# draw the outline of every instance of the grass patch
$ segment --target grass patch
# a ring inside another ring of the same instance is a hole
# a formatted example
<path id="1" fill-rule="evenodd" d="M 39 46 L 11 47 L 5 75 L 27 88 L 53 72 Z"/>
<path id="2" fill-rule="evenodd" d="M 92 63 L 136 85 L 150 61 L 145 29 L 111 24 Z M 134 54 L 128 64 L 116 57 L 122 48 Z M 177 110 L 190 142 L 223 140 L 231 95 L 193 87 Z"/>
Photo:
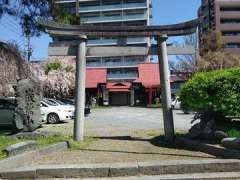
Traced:
<path id="1" fill-rule="evenodd" d="M 8 155 L 4 152 L 3 151 L 5 148 L 9 146 L 17 143 L 22 142 L 21 140 L 14 138 L 2 136 L 0 136 L 0 159 L 6 158 L 7 156 Z"/>
<path id="2" fill-rule="evenodd" d="M 39 148 L 47 146 L 51 144 L 53 144 L 64 141 L 68 141 L 70 145 L 70 149 L 77 150 L 85 148 L 89 146 L 89 145 L 98 140 L 95 138 L 89 137 L 85 137 L 84 141 L 79 142 L 73 141 L 73 137 L 72 136 L 60 135 L 54 135 L 46 137 L 28 138 L 12 138 L 14 137 L 0 135 L 0 159 L 6 158 L 7 156 L 7 155 L 3 150 L 7 147 L 14 144 L 28 140 L 36 140 Z"/>
<path id="3" fill-rule="evenodd" d="M 164 130 L 162 129 L 158 129 L 154 130 L 140 131 L 135 132 L 136 135 L 142 137 L 164 137 Z M 179 130 L 178 129 L 175 133 L 177 137 L 182 136 L 184 136 L 188 133 L 185 131 Z"/>
<path id="4" fill-rule="evenodd" d="M 70 149 L 77 150 L 83 149 L 87 147 L 91 144 L 97 141 L 97 139 L 92 137 L 85 137 L 84 141 L 80 142 L 73 141 L 72 137 L 69 141 L 70 147 Z"/>
<path id="5" fill-rule="evenodd" d="M 234 129 L 229 129 L 231 130 L 227 131 L 228 136 L 231 137 L 235 137 L 240 138 L 240 130 L 239 130 L 235 128 L 232 128 Z"/>

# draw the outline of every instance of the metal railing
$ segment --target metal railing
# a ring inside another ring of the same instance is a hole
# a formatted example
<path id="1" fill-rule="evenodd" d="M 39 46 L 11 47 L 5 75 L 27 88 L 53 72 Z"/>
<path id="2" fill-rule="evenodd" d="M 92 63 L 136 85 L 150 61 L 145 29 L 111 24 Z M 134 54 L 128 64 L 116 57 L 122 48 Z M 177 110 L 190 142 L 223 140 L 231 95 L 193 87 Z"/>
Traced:
<path id="1" fill-rule="evenodd" d="M 137 14 L 135 15 L 131 15 L 115 16 L 107 16 L 91 17 L 81 17 L 81 23 L 85 24 L 88 23 L 98 23 L 111 21 L 115 22 L 118 21 L 122 21 L 139 20 L 143 20 L 147 19 L 147 15 L 145 14 Z"/>

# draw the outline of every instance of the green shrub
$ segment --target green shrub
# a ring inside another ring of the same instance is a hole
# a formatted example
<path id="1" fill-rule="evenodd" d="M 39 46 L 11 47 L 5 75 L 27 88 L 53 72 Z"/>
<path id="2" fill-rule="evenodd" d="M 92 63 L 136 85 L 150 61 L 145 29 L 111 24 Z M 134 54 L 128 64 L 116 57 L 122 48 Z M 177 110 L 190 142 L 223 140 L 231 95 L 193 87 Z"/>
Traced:
<path id="1" fill-rule="evenodd" d="M 57 61 L 59 60 L 54 60 L 56 61 L 47 64 L 46 69 L 46 74 L 47 74 L 52 71 L 56 71 L 61 69 L 61 62 Z"/>
<path id="2" fill-rule="evenodd" d="M 210 72 L 206 72 L 198 73 L 183 86 L 180 93 L 180 97 L 182 108 L 185 110 L 189 110 L 196 111 L 202 113 L 208 112 L 212 112 L 216 114 L 219 114 L 225 117 L 228 116 L 235 116 L 240 117 L 240 68 L 231 68 L 233 69 L 219 70 Z"/>

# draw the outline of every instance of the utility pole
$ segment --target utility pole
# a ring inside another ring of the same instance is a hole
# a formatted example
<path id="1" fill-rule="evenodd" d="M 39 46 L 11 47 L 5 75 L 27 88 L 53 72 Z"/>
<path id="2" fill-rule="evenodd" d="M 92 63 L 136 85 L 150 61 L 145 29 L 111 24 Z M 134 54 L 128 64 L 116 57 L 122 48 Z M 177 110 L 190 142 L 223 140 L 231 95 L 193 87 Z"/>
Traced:
<path id="1" fill-rule="evenodd" d="M 175 137 L 174 127 L 173 118 L 173 114 L 171 104 L 171 92 L 170 85 L 169 66 L 168 61 L 167 46 L 166 42 L 167 38 L 167 35 L 157 36 L 157 40 L 158 56 L 159 61 L 160 81 L 162 97 L 161 100 L 162 100 L 164 127 L 165 137 L 167 141 L 172 142 L 174 141 Z"/>
<path id="2" fill-rule="evenodd" d="M 30 61 L 30 59 L 32 55 L 32 49 L 30 45 L 30 37 L 31 39 L 30 35 L 27 35 L 27 59 L 29 63 Z"/>

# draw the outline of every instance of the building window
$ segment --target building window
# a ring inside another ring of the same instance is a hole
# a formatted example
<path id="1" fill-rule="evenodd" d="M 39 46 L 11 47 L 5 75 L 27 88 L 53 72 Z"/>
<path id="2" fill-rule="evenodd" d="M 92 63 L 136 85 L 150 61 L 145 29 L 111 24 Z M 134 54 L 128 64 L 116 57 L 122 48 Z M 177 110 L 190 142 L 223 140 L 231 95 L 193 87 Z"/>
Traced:
<path id="1" fill-rule="evenodd" d="M 227 43 L 227 45 L 226 43 L 224 47 L 227 48 L 240 48 L 240 43 Z"/>
<path id="2" fill-rule="evenodd" d="M 240 19 L 222 19 L 220 20 L 222 24 L 240 24 Z"/>
<path id="3" fill-rule="evenodd" d="M 240 36 L 240 31 L 223 31 L 222 34 L 224 36 Z"/>
<path id="4" fill-rule="evenodd" d="M 146 0 L 126 0 L 123 2 L 128 3 L 146 3 Z"/>
<path id="5" fill-rule="evenodd" d="M 220 11 L 240 11 L 240 7 L 220 7 Z"/>

